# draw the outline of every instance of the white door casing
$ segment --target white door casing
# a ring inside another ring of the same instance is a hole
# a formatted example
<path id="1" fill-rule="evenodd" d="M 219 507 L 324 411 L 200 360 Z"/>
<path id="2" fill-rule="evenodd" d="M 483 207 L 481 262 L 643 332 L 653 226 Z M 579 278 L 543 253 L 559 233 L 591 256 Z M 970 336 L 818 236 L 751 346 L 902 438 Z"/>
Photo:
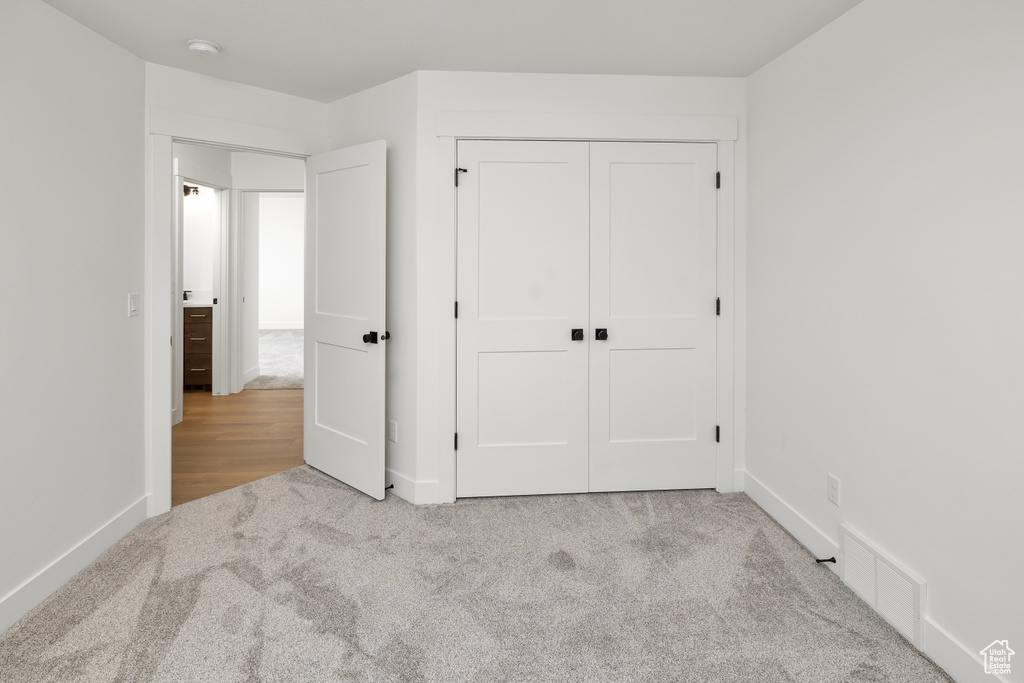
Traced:
<path id="1" fill-rule="evenodd" d="M 471 496 L 593 491 L 716 487 L 717 482 L 716 416 L 717 412 L 716 283 L 717 198 L 715 187 L 717 152 L 715 144 L 458 141 L 460 174 L 458 195 L 457 360 L 457 496 Z M 570 341 L 572 328 L 583 329 L 583 340 Z M 607 338 L 596 338 L 597 329 L 607 330 Z"/>
<path id="2" fill-rule="evenodd" d="M 717 409 L 716 286 L 717 197 L 715 187 L 717 159 L 715 144 L 641 143 L 605 143 L 591 144 L 590 312 L 592 329 L 606 329 L 606 341 L 591 340 L 590 369 L 590 491 L 714 488 L 717 482 L 716 421 Z"/>
<path id="3" fill-rule="evenodd" d="M 184 179 L 176 174 L 173 178 L 173 228 L 170 270 L 171 277 L 170 302 L 172 341 L 171 381 L 172 395 L 172 411 L 171 426 L 175 425 L 183 421 L 183 348 L 184 344 L 183 327 L 183 253 L 184 209 L 183 205 Z"/>
<path id="4" fill-rule="evenodd" d="M 476 496 L 587 491 L 587 275 L 589 152 L 586 142 L 464 141 L 459 143 L 460 184 L 458 260 L 459 349 L 458 356 L 458 495 Z M 584 330 L 583 340 L 571 340 L 573 328 Z"/>
<path id="5" fill-rule="evenodd" d="M 386 142 L 378 141 L 309 157 L 307 161 L 306 199 L 304 452 L 306 463 L 379 500 L 384 498 L 385 400 L 385 353 Z M 371 343 L 370 333 L 376 333 L 376 343 Z"/>

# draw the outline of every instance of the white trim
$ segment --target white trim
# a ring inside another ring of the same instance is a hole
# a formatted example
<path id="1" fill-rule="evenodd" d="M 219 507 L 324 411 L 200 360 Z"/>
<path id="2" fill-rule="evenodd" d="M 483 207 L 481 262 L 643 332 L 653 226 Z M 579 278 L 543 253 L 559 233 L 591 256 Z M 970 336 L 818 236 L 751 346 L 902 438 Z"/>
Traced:
<path id="1" fill-rule="evenodd" d="M 325 142 L 309 134 L 300 134 L 296 132 L 163 109 L 151 108 L 149 112 L 149 134 L 172 136 L 178 141 L 232 148 L 239 151 L 254 151 L 262 153 L 272 153 L 296 157 L 305 157 L 322 150 Z"/>
<path id="2" fill-rule="evenodd" d="M 95 560 L 108 549 L 146 519 L 147 497 L 144 496 L 113 517 L 70 549 L 0 600 L 0 633 L 6 630 Z"/>
<path id="3" fill-rule="evenodd" d="M 437 140 L 438 152 L 435 156 L 437 165 L 433 172 L 434 177 L 439 180 L 438 191 L 439 262 L 438 279 L 439 292 L 438 313 L 440 321 L 438 333 L 439 354 L 438 373 L 439 426 L 438 447 L 439 503 L 455 503 L 457 454 L 454 449 L 453 438 L 457 425 L 456 410 L 456 321 L 453 315 L 453 305 L 457 295 L 456 282 L 457 263 L 456 256 L 456 219 L 457 197 L 450 177 L 457 160 L 457 146 L 455 137 L 441 137 Z"/>
<path id="4" fill-rule="evenodd" d="M 174 284 L 171 271 L 173 253 L 172 234 L 174 223 L 174 199 L 172 138 L 164 135 L 149 135 L 147 143 L 145 265 L 144 349 L 145 465 L 149 517 L 170 510 L 171 469 L 172 359 L 171 345 Z M 163 186 L 168 191 L 156 191 Z"/>
<path id="5" fill-rule="evenodd" d="M 260 366 L 258 365 L 250 369 L 243 372 L 241 382 L 244 389 L 244 385 L 256 379 L 260 376 L 261 372 Z"/>
<path id="6" fill-rule="evenodd" d="M 738 468 L 733 470 L 733 492 L 740 492 L 744 491 L 746 471 Z"/>
<path id="7" fill-rule="evenodd" d="M 744 492 L 770 516 L 774 519 L 817 558 L 836 557 L 839 561 L 839 543 L 817 527 L 749 472 L 745 472 Z M 838 564 L 827 563 L 828 568 L 839 575 Z"/>
<path id="8" fill-rule="evenodd" d="M 736 490 L 736 475 L 732 473 L 742 453 L 743 424 L 735 422 L 737 389 L 744 381 L 744 362 L 737 355 L 736 330 L 741 324 L 736 318 L 745 275 L 735 270 L 737 244 L 743 242 L 736 221 L 739 180 L 736 176 L 735 141 L 738 137 L 738 120 L 734 117 L 707 117 L 481 112 L 439 112 L 434 120 L 434 133 L 437 139 L 436 166 L 431 172 L 439 190 L 437 213 L 440 237 L 439 272 L 439 362 L 438 498 L 423 502 L 455 502 L 457 455 L 451 443 L 456 424 L 456 331 L 451 306 L 456 297 L 456 190 L 450 178 L 457 159 L 456 143 L 458 139 L 482 138 L 551 140 L 556 139 L 685 142 L 718 142 L 719 170 L 723 171 L 723 186 L 719 196 L 719 242 L 718 267 L 720 292 L 726 292 L 737 305 L 728 306 L 724 297 L 720 331 L 729 341 L 724 347 L 719 339 L 720 402 L 719 407 L 722 432 L 726 437 L 726 446 L 719 449 L 718 491 Z M 730 406 L 722 405 L 728 398 Z"/>
<path id="9" fill-rule="evenodd" d="M 171 335 L 172 303 L 168 294 L 171 288 L 172 232 L 174 220 L 172 191 L 162 191 L 158 188 L 172 186 L 174 171 L 172 144 L 177 141 L 303 158 L 325 147 L 325 141 L 287 131 L 152 108 L 147 121 L 147 131 L 145 264 L 144 349 L 145 465 L 149 517 L 168 511 L 171 506 L 171 474 L 172 356 L 169 342 Z"/>
<path id="10" fill-rule="evenodd" d="M 399 497 L 413 504 L 429 504 L 437 501 L 438 491 L 438 480 L 416 480 L 392 469 L 385 467 L 385 487 L 394 485 L 393 493 Z"/>
<path id="11" fill-rule="evenodd" d="M 652 115 L 564 114 L 550 113 L 464 112 L 437 112 L 435 120 L 434 130 L 437 137 L 473 138 L 488 137 L 519 139 L 631 140 L 664 141 L 734 141 L 738 139 L 738 120 L 734 117 L 715 117 Z"/>
<path id="12" fill-rule="evenodd" d="M 717 144 L 718 168 L 722 184 L 718 192 L 717 241 L 717 289 L 721 304 L 721 314 L 717 318 L 717 372 L 718 376 L 717 409 L 720 441 L 717 445 L 718 475 L 716 490 L 721 493 L 729 493 L 735 491 L 734 472 L 736 459 L 735 452 L 737 444 L 734 428 L 735 384 L 736 366 L 740 361 L 735 354 L 735 313 L 736 307 L 735 238 L 736 224 L 735 220 L 736 186 L 735 143 L 731 141 L 722 141 Z"/>
<path id="13" fill-rule="evenodd" d="M 218 235 L 213 254 L 214 269 L 213 282 L 213 320 L 212 331 L 213 335 L 212 356 L 213 365 L 212 376 L 212 393 L 215 397 L 232 394 L 230 364 L 236 360 L 230 348 L 232 315 L 232 304 L 234 296 L 231 242 L 233 224 L 231 218 L 232 191 L 228 189 L 220 189 L 216 193 L 220 218 Z"/>
<path id="14" fill-rule="evenodd" d="M 807 548 L 817 557 L 835 556 L 842 563 L 838 543 L 818 528 L 749 472 L 737 470 L 737 475 L 743 475 L 745 481 L 742 490 L 799 542 Z M 956 639 L 926 615 L 922 620 L 923 653 L 959 683 L 982 683 L 994 681 L 1009 683 L 1008 679 L 1002 676 L 985 674 L 981 657 Z M 839 575 L 839 565 L 828 563 L 828 568 Z"/>
<path id="15" fill-rule="evenodd" d="M 984 673 L 984 663 L 979 653 L 975 653 L 950 635 L 947 631 L 926 616 L 923 621 L 924 654 L 959 683 L 990 683 L 994 681 L 1009 683 L 1009 679 L 1001 675 Z"/>

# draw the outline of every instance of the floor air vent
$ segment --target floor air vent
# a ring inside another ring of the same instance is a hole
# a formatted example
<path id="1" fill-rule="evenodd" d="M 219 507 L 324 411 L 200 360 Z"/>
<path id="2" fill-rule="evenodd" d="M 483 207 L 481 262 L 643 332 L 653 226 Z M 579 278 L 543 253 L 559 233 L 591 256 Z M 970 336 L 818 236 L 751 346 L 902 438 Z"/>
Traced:
<path id="1" fill-rule="evenodd" d="M 841 524 L 841 550 L 843 557 L 842 575 L 844 582 L 872 607 L 918 649 L 923 649 L 922 628 L 922 612 L 925 602 L 926 585 L 922 581 L 885 556 L 847 525 Z"/>

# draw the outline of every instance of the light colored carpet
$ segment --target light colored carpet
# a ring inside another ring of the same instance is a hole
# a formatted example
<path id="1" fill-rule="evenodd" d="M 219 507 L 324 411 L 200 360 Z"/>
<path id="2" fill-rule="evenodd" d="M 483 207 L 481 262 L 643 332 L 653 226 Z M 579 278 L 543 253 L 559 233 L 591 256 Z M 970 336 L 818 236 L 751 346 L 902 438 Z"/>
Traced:
<path id="1" fill-rule="evenodd" d="M 897 634 L 743 494 L 720 495 L 710 491 L 628 493 L 477 499 L 441 506 L 413 506 L 391 495 L 379 503 L 306 466 L 177 507 L 144 523 L 0 638 L 0 681 L 730 681 L 951 681 Z"/>
<path id="2" fill-rule="evenodd" d="M 304 388 L 304 365 L 303 352 L 304 330 L 260 330 L 258 356 L 261 375 L 244 386 L 244 390 L 261 389 L 289 389 Z"/>

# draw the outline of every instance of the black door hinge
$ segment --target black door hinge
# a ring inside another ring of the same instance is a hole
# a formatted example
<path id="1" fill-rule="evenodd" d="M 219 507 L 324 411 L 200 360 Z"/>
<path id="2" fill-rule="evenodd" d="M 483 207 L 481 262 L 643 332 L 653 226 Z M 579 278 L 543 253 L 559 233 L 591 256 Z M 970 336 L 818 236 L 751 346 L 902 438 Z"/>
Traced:
<path id="1" fill-rule="evenodd" d="M 458 316 L 458 303 L 456 300 L 454 303 L 454 316 L 457 320 Z"/>
<path id="2" fill-rule="evenodd" d="M 720 298 L 716 298 L 716 315 L 720 316 L 721 312 L 721 302 Z"/>
<path id="3" fill-rule="evenodd" d="M 716 172 L 716 189 L 720 189 L 721 187 L 721 174 L 720 172 Z"/>
<path id="4" fill-rule="evenodd" d="M 456 168 L 454 174 L 454 181 L 455 187 L 459 187 L 459 173 L 466 173 L 468 169 L 462 168 Z"/>
<path id="5" fill-rule="evenodd" d="M 454 435 L 454 450 L 458 451 L 458 435 L 456 432 Z"/>
<path id="6" fill-rule="evenodd" d="M 716 442 L 720 442 L 720 426 L 716 424 Z"/>

